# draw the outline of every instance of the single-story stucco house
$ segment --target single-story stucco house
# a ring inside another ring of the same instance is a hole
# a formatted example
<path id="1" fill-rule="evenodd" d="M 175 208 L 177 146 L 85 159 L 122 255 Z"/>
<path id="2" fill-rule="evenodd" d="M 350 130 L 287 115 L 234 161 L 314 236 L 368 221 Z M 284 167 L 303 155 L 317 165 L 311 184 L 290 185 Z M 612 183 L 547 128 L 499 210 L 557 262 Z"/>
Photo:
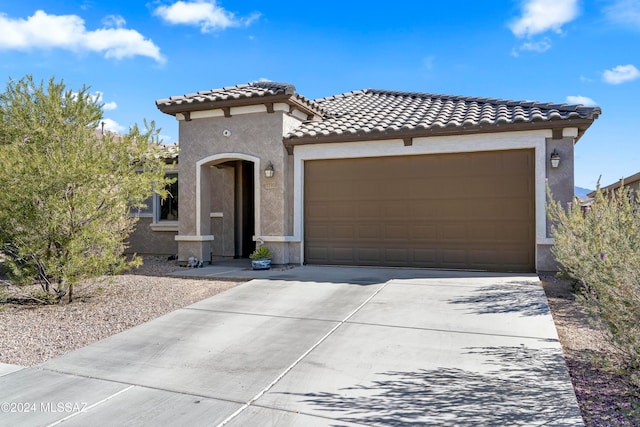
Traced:
<path id="1" fill-rule="evenodd" d="M 256 82 L 157 100 L 159 110 L 178 119 L 180 148 L 178 167 L 179 218 L 159 217 L 157 205 L 132 240 L 144 252 L 176 253 L 181 261 L 193 256 L 206 261 L 216 257 L 247 257 L 259 243 L 272 249 L 274 263 L 417 267 L 529 272 L 555 270 L 545 210 L 547 183 L 557 201 L 571 201 L 573 197 L 574 145 L 601 113 L 599 107 L 375 90 L 359 90 L 315 100 L 304 98 L 290 83 Z"/>

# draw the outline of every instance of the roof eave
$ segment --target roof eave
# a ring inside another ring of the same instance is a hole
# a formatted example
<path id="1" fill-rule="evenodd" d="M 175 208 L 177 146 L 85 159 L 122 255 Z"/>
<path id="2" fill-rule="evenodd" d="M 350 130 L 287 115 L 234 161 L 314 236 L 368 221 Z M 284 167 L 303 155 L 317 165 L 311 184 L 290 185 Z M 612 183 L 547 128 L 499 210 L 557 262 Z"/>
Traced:
<path id="1" fill-rule="evenodd" d="M 599 189 L 603 192 L 609 192 L 615 190 L 619 188 L 623 185 L 628 186 L 637 182 L 640 181 L 640 172 L 635 174 L 621 179 L 616 182 Z M 595 191 L 588 194 L 589 197 L 594 197 L 596 192 Z"/>
<path id="2" fill-rule="evenodd" d="M 240 107 L 254 105 L 279 103 L 285 103 L 302 111 L 309 116 L 321 116 L 323 112 L 308 105 L 300 100 L 292 94 L 278 94 L 256 97 L 248 97 L 236 99 L 195 102 L 184 102 L 180 104 L 163 105 L 156 101 L 156 107 L 163 113 L 175 116 L 180 113 L 184 113 L 198 111 L 203 111 L 235 107 Z"/>
<path id="3" fill-rule="evenodd" d="M 576 142 L 593 123 L 594 119 L 562 119 L 546 121 L 473 125 L 450 127 L 438 127 L 425 129 L 395 130 L 321 135 L 285 138 L 283 142 L 289 154 L 293 154 L 293 146 L 326 143 L 333 143 L 403 139 L 407 140 L 419 137 L 464 135 L 482 133 L 512 132 L 534 130 L 561 130 L 568 127 L 578 128 L 578 134 L 576 138 Z"/>

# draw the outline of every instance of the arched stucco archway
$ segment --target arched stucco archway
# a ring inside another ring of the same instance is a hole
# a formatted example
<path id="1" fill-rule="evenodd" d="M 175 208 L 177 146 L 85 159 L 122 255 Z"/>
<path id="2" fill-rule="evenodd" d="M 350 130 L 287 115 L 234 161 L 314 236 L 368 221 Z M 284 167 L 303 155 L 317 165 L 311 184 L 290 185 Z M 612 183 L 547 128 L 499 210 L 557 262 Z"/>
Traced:
<path id="1" fill-rule="evenodd" d="M 212 255 L 242 257 L 246 257 L 254 247 L 254 236 L 259 235 L 261 230 L 260 209 L 261 205 L 260 188 L 261 176 L 260 158 L 242 153 L 221 153 L 214 155 L 208 156 L 196 162 L 196 208 L 195 223 L 197 235 L 211 235 L 217 240 L 212 243 L 213 247 L 222 249 L 211 249 Z M 212 222 L 223 221 L 227 224 L 225 233 L 221 231 L 224 227 L 216 229 Z M 212 203 L 220 207 L 217 212 L 212 211 Z M 231 254 L 228 247 L 233 247 Z M 223 202 L 227 207 L 222 209 Z M 227 179 L 219 179 L 225 175 Z M 226 200 L 213 200 L 217 198 Z"/>

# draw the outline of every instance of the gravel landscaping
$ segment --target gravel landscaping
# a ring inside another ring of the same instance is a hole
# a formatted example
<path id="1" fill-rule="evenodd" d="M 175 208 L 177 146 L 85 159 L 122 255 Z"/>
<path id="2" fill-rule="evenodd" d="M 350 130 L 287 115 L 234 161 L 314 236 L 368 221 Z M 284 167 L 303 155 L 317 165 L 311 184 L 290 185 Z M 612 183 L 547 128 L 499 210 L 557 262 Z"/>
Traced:
<path id="1" fill-rule="evenodd" d="M 85 283 L 74 290 L 75 298 L 74 303 L 45 306 L 22 304 L 0 304 L 0 362 L 25 366 L 33 366 L 58 356 L 224 291 L 241 283 L 236 281 L 221 281 L 186 279 L 167 277 L 167 273 L 181 269 L 175 262 L 161 257 L 147 257 L 143 266 L 129 273 Z M 541 276 L 542 282 L 545 289 L 584 420 L 587 426 L 640 426 L 640 417 L 628 416 L 632 407 L 640 408 L 640 398 L 631 394 L 624 379 L 608 371 L 599 361 L 603 359 L 616 364 L 607 353 L 606 336 L 593 323 L 576 301 L 569 282 L 550 276 Z"/>
<path id="2" fill-rule="evenodd" d="M 607 363 L 614 367 L 617 362 L 608 351 L 606 334 L 598 327 L 576 300 L 570 281 L 558 279 L 552 276 L 540 276 L 545 290 L 577 398 L 586 426 L 640 426 L 640 411 L 631 412 L 634 407 L 640 409 L 640 399 L 637 394 L 640 390 L 633 391 L 629 389 L 627 381 L 606 368 Z"/>
<path id="3" fill-rule="evenodd" d="M 43 306 L 31 305 L 0 305 L 0 362 L 25 366 L 33 366 L 52 358 L 87 345 L 224 291 L 241 283 L 237 281 L 216 281 L 167 277 L 167 273 L 181 269 L 174 261 L 168 261 L 163 257 L 147 257 L 143 266 L 129 273 L 88 282 L 74 288 L 74 303 Z"/>

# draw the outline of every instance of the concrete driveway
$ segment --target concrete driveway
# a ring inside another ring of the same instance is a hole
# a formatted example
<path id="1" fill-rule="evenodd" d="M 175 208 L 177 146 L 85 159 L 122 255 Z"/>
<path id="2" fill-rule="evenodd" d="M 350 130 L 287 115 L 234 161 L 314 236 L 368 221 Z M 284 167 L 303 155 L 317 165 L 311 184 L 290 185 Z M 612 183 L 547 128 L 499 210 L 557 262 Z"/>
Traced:
<path id="1" fill-rule="evenodd" d="M 0 365 L 0 425 L 23 426 L 57 425 L 72 426 L 179 425 L 200 426 L 263 426 L 538 425 L 553 426 L 583 425 L 545 296 L 537 276 L 394 269 L 299 267 L 260 278 L 31 369 Z"/>

